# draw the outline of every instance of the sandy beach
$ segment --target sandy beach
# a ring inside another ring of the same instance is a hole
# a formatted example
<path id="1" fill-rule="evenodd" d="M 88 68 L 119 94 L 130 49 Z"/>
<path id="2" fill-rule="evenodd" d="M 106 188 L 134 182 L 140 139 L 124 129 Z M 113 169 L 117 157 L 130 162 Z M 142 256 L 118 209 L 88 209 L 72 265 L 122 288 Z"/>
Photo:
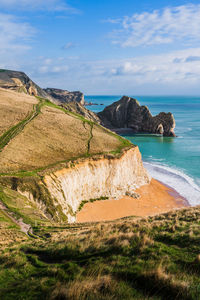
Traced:
<path id="1" fill-rule="evenodd" d="M 112 220 L 128 216 L 148 216 L 166 212 L 173 209 L 177 209 L 183 207 L 188 206 L 187 200 L 181 196 L 174 190 L 160 182 L 152 178 L 150 185 L 145 185 L 135 191 L 136 193 L 140 195 L 140 198 L 136 199 L 126 196 L 118 200 L 111 199 L 107 200 L 96 201 L 92 203 L 86 203 L 80 212 L 77 213 L 77 222 L 88 222 L 105 221 Z"/>

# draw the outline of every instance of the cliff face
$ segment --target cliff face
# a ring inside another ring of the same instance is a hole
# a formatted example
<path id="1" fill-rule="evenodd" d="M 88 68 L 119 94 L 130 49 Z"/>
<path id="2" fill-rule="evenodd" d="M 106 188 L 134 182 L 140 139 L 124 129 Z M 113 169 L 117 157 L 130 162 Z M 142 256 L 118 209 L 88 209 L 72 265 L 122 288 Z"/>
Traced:
<path id="1" fill-rule="evenodd" d="M 8 70 L 0 70 L 0 87 L 3 88 L 12 90 L 35 96 L 37 96 L 49 99 L 51 102 L 54 99 L 41 88 L 36 84 L 23 72 L 14 71 Z"/>
<path id="2" fill-rule="evenodd" d="M 75 215 L 80 205 L 83 200 L 97 199 L 103 197 L 114 197 L 118 198 L 128 193 L 133 193 L 136 188 L 149 183 L 150 179 L 148 174 L 143 166 L 140 153 L 138 147 L 135 147 L 125 151 L 120 158 L 102 158 L 97 160 L 90 158 L 85 161 L 78 163 L 74 167 L 60 170 L 45 176 L 44 181 L 49 192 L 56 200 L 58 205 L 62 207 L 62 211 L 67 215 L 69 222 L 74 222 L 76 219 Z"/>
<path id="3" fill-rule="evenodd" d="M 84 97 L 83 93 L 82 93 L 78 91 L 70 92 L 66 90 L 51 88 L 47 88 L 43 90 L 45 91 L 45 92 L 55 99 L 60 103 L 62 104 L 63 103 L 77 102 L 83 105 L 84 105 Z"/>
<path id="4" fill-rule="evenodd" d="M 130 128 L 136 133 L 143 133 L 141 132 L 149 133 L 162 134 L 165 136 L 175 136 L 174 130 L 175 126 L 175 119 L 171 113 L 166 113 L 162 112 L 154 117 L 151 114 L 149 110 L 146 106 L 140 106 L 137 100 L 126 96 L 123 96 L 119 101 L 115 102 L 109 106 L 106 107 L 102 112 L 98 113 L 98 117 L 100 118 L 103 125 L 111 129 L 124 128 Z"/>
<path id="5" fill-rule="evenodd" d="M 83 105 L 85 104 L 84 98 L 84 94 L 78 91 L 72 92 L 65 90 L 51 88 L 43 89 L 41 88 L 36 84 L 23 72 L 7 70 L 0 69 L 0 87 L 3 88 L 8 89 L 27 94 L 35 96 L 38 96 L 49 100 L 57 104 L 64 104 L 68 103 L 75 102 L 79 103 Z"/>

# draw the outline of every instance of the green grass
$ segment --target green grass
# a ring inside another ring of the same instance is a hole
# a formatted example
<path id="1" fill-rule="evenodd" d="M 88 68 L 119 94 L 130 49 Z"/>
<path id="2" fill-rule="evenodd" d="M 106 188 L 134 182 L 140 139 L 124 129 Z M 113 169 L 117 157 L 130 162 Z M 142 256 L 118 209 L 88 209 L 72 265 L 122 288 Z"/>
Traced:
<path id="1" fill-rule="evenodd" d="M 103 223 L 89 224 L 78 224 L 62 226 L 37 226 L 37 233 L 41 238 L 29 240 L 22 245 L 18 244 L 3 250 L 0 255 L 0 299 L 55 299 L 90 300 L 125 299 L 129 300 L 136 299 L 166 299 L 195 300 L 199 299 L 200 289 L 200 208 L 191 208 L 144 219 L 127 218 L 123 220 Z"/>
<path id="2" fill-rule="evenodd" d="M 78 209 L 79 212 L 87 202 L 88 204 L 89 202 L 92 203 L 96 201 L 104 200 L 108 200 L 109 198 L 110 197 L 102 196 L 101 197 L 93 199 L 85 200 L 82 201 Z"/>
<path id="3" fill-rule="evenodd" d="M 40 225 L 47 225 L 51 224 L 50 220 L 46 218 L 45 217 L 41 211 L 37 208 L 36 204 L 30 201 L 25 197 L 21 195 L 17 192 L 13 190 L 6 188 L 2 188 L 0 185 L 0 201 L 7 207 L 8 211 L 8 212 L 12 213 L 12 216 L 17 220 L 21 218 L 27 224 L 31 224 L 29 225 L 35 226 L 35 224 Z"/>
<path id="4" fill-rule="evenodd" d="M 0 224 L 7 227 L 8 228 L 18 228 L 18 227 L 9 217 L 3 210 L 0 210 Z"/>

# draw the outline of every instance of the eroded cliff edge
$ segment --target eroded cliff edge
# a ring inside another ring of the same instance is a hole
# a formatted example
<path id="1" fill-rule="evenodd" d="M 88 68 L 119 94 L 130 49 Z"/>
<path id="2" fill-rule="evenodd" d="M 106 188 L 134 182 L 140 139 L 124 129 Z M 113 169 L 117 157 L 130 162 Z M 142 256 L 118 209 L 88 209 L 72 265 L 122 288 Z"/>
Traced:
<path id="1" fill-rule="evenodd" d="M 60 168 L 47 174 L 40 178 L 34 177 L 19 178 L 13 177 L 0 177 L 0 183 L 18 192 L 22 195 L 26 197 L 42 211 L 50 219 L 61 222 L 76 222 L 76 215 L 82 202 L 92 199 L 99 199 L 103 197 L 118 199 L 127 194 L 132 195 L 134 200 L 134 193 L 135 189 L 150 183 L 151 179 L 143 165 L 140 152 L 138 146 L 134 146 L 128 149 L 124 149 L 121 154 L 116 155 L 108 154 L 79 159 L 73 162 L 69 162 L 64 168 Z"/>
<path id="2" fill-rule="evenodd" d="M 0 189 L 12 189 L 26 197 L 44 213 L 48 219 L 63 222 L 74 222 L 76 218 L 76 213 L 83 201 L 105 197 L 117 198 L 126 194 L 133 195 L 136 188 L 148 183 L 150 179 L 143 166 L 139 149 L 129 141 L 119 136 L 102 126 L 64 108 L 51 103 L 45 99 L 33 97 L 4 89 L 0 89 L 1 111 L 10 118 L 8 124 L 5 124 L 4 118 L 1 119 L 0 126 L 2 133 L 0 137 Z M 18 106 L 17 111 L 10 108 Z"/>
<path id="3" fill-rule="evenodd" d="M 70 168 L 65 168 L 45 176 L 44 181 L 51 195 L 57 199 L 57 203 L 61 206 L 63 211 L 68 217 L 68 222 L 74 222 L 76 219 L 75 215 L 80 205 L 83 200 L 97 199 L 103 197 L 111 197 L 118 198 L 128 193 L 133 193 L 135 189 L 150 182 L 150 178 L 146 170 L 143 166 L 140 153 L 138 147 L 134 147 L 128 150 L 124 150 L 122 155 L 120 157 L 116 158 L 112 156 L 102 157 L 98 159 L 92 158 L 88 158 L 87 160 L 81 161 Z"/>

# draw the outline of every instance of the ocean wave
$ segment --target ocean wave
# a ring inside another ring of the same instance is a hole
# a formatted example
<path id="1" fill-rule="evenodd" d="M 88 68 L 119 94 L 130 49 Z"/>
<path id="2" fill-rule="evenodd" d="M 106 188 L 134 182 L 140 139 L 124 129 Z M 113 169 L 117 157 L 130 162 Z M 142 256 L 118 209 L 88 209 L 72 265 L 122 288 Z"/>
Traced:
<path id="1" fill-rule="evenodd" d="M 185 198 L 186 198 L 190 205 L 194 206 L 200 204 L 200 186 L 198 186 L 194 180 L 194 179 L 187 175 L 182 171 L 172 168 L 168 166 L 159 164 L 160 163 L 148 162 L 144 162 L 144 165 L 147 170 L 152 177 L 160 181 L 176 190 L 179 194 Z"/>

